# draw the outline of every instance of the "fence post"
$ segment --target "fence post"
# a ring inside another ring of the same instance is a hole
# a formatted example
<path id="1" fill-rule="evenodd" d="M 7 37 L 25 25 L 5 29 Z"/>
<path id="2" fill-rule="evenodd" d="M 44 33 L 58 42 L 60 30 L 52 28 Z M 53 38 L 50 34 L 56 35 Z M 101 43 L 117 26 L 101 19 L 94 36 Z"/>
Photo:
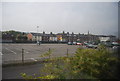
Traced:
<path id="1" fill-rule="evenodd" d="M 22 63 L 24 63 L 24 49 L 22 47 Z"/>
<path id="2" fill-rule="evenodd" d="M 51 49 L 49 47 L 49 60 L 50 58 L 50 51 Z"/>
<path id="3" fill-rule="evenodd" d="M 68 56 L 68 48 L 67 50 L 67 58 Z"/>

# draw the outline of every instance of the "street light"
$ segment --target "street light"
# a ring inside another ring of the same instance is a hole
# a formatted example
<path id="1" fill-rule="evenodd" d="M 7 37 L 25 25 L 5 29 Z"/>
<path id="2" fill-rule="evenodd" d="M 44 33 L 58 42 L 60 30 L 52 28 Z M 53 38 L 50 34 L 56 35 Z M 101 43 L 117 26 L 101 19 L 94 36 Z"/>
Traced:
<path id="1" fill-rule="evenodd" d="M 39 26 L 37 26 L 37 41 L 36 39 L 38 45 L 39 40 L 38 42 L 38 30 Z"/>

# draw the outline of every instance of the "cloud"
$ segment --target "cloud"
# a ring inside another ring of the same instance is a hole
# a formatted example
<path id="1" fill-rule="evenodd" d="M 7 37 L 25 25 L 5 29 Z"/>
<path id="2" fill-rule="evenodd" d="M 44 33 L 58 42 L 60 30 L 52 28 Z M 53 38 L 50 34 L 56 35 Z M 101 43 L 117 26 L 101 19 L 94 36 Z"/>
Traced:
<path id="1" fill-rule="evenodd" d="M 3 30 L 8 30 L 12 29 L 24 31 L 36 31 L 36 27 L 39 26 L 39 31 L 42 32 L 43 30 L 47 32 L 52 32 L 50 31 L 57 33 L 57 32 L 66 31 L 80 33 L 87 33 L 88 29 L 91 33 L 96 34 L 113 34 L 118 31 L 117 30 L 118 18 L 118 14 L 117 9 L 118 11 L 117 3 L 113 2 L 67 2 L 55 3 L 57 2 L 46 3 L 42 2 L 38 3 L 28 3 L 22 2 L 24 3 L 3 3 Z"/>

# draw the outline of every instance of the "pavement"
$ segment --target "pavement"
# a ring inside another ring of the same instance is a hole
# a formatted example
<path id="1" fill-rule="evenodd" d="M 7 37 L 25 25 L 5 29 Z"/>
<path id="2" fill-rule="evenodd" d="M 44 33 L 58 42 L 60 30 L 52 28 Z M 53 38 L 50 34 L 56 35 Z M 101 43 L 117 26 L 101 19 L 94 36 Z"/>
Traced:
<path id="1" fill-rule="evenodd" d="M 37 63 L 37 64 L 28 65 L 16 66 L 6 67 L 2 68 L 2 79 L 23 79 L 23 76 L 22 78 L 21 73 L 25 73 L 30 76 L 30 75 L 34 76 L 32 75 L 36 74 L 36 76 L 40 76 L 41 73 L 40 70 L 43 66 L 43 64 L 41 64 Z"/>

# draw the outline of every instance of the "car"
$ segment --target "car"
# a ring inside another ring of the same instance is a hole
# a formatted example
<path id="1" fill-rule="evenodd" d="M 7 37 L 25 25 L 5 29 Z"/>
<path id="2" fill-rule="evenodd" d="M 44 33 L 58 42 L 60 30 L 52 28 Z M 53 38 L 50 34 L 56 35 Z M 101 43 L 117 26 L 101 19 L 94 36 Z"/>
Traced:
<path id="1" fill-rule="evenodd" d="M 97 46 L 98 45 L 91 44 L 87 44 L 86 47 L 91 48 L 95 48 L 96 50 Z"/>
<path id="2" fill-rule="evenodd" d="M 112 42 L 112 45 L 115 46 L 120 46 L 120 44 L 117 42 Z"/>
<path id="3" fill-rule="evenodd" d="M 75 45 L 78 43 L 76 42 L 71 43 L 74 45 Z"/>
<path id="4" fill-rule="evenodd" d="M 112 48 L 114 46 L 110 43 L 105 44 L 106 47 L 108 47 Z"/>
<path id="5" fill-rule="evenodd" d="M 118 52 L 116 51 L 120 50 L 120 44 L 116 42 L 112 42 L 113 47 L 111 48 L 115 51 L 113 52 Z"/>
<path id="6" fill-rule="evenodd" d="M 87 45 L 89 44 L 86 42 L 84 42 L 85 47 Z"/>
<path id="7" fill-rule="evenodd" d="M 93 45 L 93 48 L 96 48 L 94 49 L 98 48 L 98 45 Z"/>
<path id="8" fill-rule="evenodd" d="M 90 44 L 85 42 L 82 44 L 86 47 Z"/>
<path id="9" fill-rule="evenodd" d="M 86 44 L 86 47 L 91 48 L 92 48 L 92 44 Z"/>
<path id="10" fill-rule="evenodd" d="M 108 48 L 112 48 L 113 46 L 114 45 L 110 42 L 102 42 L 100 43 Z"/>
<path id="11" fill-rule="evenodd" d="M 72 42 L 68 42 L 68 45 L 72 45 Z"/>
<path id="12" fill-rule="evenodd" d="M 84 45 L 81 43 L 77 42 L 76 46 L 77 45 Z"/>
<path id="13" fill-rule="evenodd" d="M 113 46 L 112 48 L 114 52 L 119 52 L 120 54 L 120 46 Z"/>

